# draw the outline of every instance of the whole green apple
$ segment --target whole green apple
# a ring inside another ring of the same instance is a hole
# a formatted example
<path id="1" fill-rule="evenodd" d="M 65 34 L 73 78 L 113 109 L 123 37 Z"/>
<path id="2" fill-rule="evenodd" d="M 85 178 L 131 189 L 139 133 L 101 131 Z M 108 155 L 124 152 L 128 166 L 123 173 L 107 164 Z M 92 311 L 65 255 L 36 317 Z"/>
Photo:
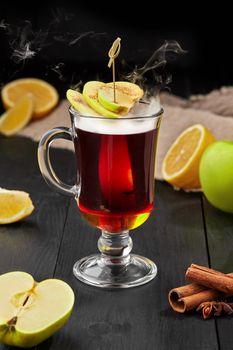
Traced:
<path id="1" fill-rule="evenodd" d="M 199 171 L 201 185 L 204 193 L 206 197 L 211 204 L 217 208 L 226 212 L 233 213 L 233 141 L 219 141 L 210 145 L 205 151 L 201 159 Z"/>

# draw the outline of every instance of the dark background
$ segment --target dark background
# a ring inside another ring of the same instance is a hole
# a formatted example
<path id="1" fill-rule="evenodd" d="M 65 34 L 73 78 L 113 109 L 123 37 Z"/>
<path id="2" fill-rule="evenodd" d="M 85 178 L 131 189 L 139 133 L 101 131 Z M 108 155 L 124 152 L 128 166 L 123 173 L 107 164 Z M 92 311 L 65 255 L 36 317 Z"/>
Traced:
<path id="1" fill-rule="evenodd" d="M 55 2 L 49 1 L 45 4 L 33 2 L 27 5 L 21 2 L 16 4 L 1 2 L 0 9 L 0 41 L 1 45 L 0 64 L 0 80 L 1 84 L 17 78 L 30 76 L 42 78 L 54 84 L 58 89 L 62 97 L 68 87 L 82 81 L 100 79 L 107 81 L 111 81 L 111 72 L 107 67 L 107 53 L 113 40 L 119 35 L 122 39 L 122 47 L 120 56 L 118 60 L 118 71 L 124 70 L 124 61 L 132 67 L 136 65 L 143 65 L 153 52 L 167 39 L 177 40 L 188 53 L 180 57 L 168 65 L 168 71 L 173 75 L 173 82 L 169 85 L 172 92 L 186 97 L 193 93 L 206 93 L 214 88 L 224 85 L 231 85 L 233 80 L 232 71 L 233 58 L 232 51 L 232 29 L 231 10 L 226 8 L 225 4 L 209 5 L 205 3 L 187 3 L 183 5 L 176 3 L 155 3 L 151 4 L 143 1 L 137 4 L 116 1 L 105 4 L 99 1 L 91 4 L 86 1 L 73 3 L 69 2 Z M 12 53 L 23 48 L 26 42 L 30 42 L 31 49 L 35 51 L 35 56 L 25 60 L 19 60 Z"/>

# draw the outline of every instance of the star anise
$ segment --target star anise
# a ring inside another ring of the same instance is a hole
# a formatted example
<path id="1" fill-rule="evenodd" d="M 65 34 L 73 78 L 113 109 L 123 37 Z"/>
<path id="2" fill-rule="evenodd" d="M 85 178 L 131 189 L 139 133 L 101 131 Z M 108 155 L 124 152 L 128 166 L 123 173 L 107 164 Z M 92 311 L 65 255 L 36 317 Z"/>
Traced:
<path id="1" fill-rule="evenodd" d="M 196 310 L 200 312 L 202 312 L 203 318 L 206 319 L 210 318 L 212 315 L 217 316 L 221 316 L 222 314 L 226 314 L 228 315 L 233 314 L 233 303 L 232 303 L 225 301 L 208 301 L 200 304 Z"/>

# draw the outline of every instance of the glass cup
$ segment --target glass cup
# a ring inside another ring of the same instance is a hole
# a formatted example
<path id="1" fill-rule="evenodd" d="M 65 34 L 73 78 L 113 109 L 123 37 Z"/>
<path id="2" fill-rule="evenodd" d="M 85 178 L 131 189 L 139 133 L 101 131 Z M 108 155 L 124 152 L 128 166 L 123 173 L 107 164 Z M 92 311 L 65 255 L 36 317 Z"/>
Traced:
<path id="1" fill-rule="evenodd" d="M 154 174 L 157 139 L 163 110 L 159 108 L 157 113 L 116 118 L 96 117 L 81 115 L 70 106 L 69 111 L 71 119 L 72 128 L 58 127 L 45 133 L 41 139 L 38 149 L 38 159 L 41 172 L 46 182 L 53 188 L 63 194 L 73 196 L 84 219 L 90 224 L 102 230 L 102 234 L 98 241 L 98 248 L 101 254 L 96 254 L 80 259 L 74 264 L 73 271 L 75 276 L 81 281 L 94 286 L 105 288 L 125 288 L 137 286 L 147 283 L 157 275 L 157 267 L 152 261 L 144 257 L 130 253 L 133 246 L 129 231 L 143 224 L 148 218 L 153 208 L 154 196 Z M 51 143 L 58 138 L 70 140 L 74 143 L 78 171 L 77 176 L 77 182 L 73 187 L 62 182 L 56 175 L 51 164 L 49 151 Z"/>

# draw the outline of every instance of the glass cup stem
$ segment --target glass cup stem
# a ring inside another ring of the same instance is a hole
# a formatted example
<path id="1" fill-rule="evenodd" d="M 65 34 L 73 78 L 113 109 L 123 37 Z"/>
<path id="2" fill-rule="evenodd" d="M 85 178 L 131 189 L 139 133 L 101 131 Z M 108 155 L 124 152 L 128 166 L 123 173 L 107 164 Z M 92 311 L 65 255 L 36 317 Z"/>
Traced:
<path id="1" fill-rule="evenodd" d="M 81 281 L 94 286 L 105 288 L 128 288 L 138 286 L 147 283 L 155 277 L 157 273 L 157 267 L 152 261 L 144 257 L 130 253 L 132 249 L 133 245 L 131 237 L 129 235 L 129 231 L 124 231 L 120 233 L 110 233 L 103 230 L 98 242 L 98 246 L 100 253 L 83 258 L 76 262 L 73 268 L 74 275 Z"/>
<path id="2" fill-rule="evenodd" d="M 121 233 L 110 233 L 102 230 L 102 234 L 98 241 L 98 248 L 101 253 L 101 257 L 100 262 L 101 265 L 124 265 L 128 264 L 130 260 L 130 253 L 132 249 L 133 245 L 132 239 L 129 235 L 129 231 L 124 231 Z"/>

